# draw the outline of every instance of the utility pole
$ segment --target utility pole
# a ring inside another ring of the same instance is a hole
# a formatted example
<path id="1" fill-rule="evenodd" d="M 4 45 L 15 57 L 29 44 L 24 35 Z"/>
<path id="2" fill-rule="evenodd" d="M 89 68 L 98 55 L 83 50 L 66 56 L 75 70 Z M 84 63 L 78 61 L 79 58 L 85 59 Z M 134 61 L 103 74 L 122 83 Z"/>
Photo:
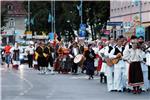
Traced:
<path id="1" fill-rule="evenodd" d="M 139 7 L 140 5 L 139 9 L 140 8 L 139 12 L 140 16 L 140 27 L 142 23 L 142 2 L 143 1 L 139 0 Z"/>
<path id="2" fill-rule="evenodd" d="M 28 31 L 30 31 L 30 0 L 28 0 Z"/>

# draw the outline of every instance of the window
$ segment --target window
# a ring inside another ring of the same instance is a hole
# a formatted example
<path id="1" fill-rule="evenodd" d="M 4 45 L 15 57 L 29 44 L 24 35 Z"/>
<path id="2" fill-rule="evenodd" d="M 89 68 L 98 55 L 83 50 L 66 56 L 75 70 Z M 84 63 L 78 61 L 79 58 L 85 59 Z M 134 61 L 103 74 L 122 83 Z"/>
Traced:
<path id="1" fill-rule="evenodd" d="M 9 23 L 10 23 L 9 26 L 10 28 L 14 28 L 15 26 L 15 22 L 14 18 L 10 18 Z"/>
<path id="2" fill-rule="evenodd" d="M 7 7 L 8 10 L 13 10 L 13 5 L 9 4 Z"/>
<path id="3" fill-rule="evenodd" d="M 130 6 L 127 7 L 130 8 Z"/>
<path id="4" fill-rule="evenodd" d="M 123 10 L 123 8 L 120 9 Z"/>

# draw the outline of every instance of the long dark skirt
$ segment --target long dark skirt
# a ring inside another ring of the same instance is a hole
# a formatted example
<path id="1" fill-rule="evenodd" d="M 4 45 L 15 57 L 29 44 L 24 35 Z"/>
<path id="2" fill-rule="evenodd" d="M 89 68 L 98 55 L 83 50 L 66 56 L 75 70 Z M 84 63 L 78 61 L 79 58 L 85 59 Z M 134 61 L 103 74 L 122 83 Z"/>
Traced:
<path id="1" fill-rule="evenodd" d="M 131 64 L 130 62 L 129 73 L 129 82 L 128 80 L 129 84 L 129 85 L 134 86 L 139 86 L 144 84 L 143 77 L 143 75 L 140 62 L 132 62 Z"/>
<path id="2" fill-rule="evenodd" d="M 150 80 L 150 66 L 148 66 L 148 80 Z"/>
<path id="3" fill-rule="evenodd" d="M 45 64 L 46 61 L 46 58 L 43 56 L 39 56 L 37 60 L 39 68 L 40 67 L 45 67 L 46 62 Z"/>
<path id="4" fill-rule="evenodd" d="M 86 60 L 86 66 L 85 64 L 86 68 L 86 74 L 89 75 L 94 75 L 95 68 L 94 65 L 94 61 L 92 61 L 88 60 L 87 62 Z"/>

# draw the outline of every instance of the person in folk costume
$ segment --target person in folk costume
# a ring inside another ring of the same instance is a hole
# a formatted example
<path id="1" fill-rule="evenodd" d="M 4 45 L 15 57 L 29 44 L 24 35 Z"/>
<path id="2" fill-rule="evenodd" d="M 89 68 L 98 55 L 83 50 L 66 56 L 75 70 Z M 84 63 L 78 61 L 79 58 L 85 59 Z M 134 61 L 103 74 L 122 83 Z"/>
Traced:
<path id="1" fill-rule="evenodd" d="M 44 71 L 45 63 L 46 59 L 43 54 L 44 43 L 40 42 L 38 47 L 36 49 L 36 53 L 38 54 L 37 61 L 38 65 L 38 69 L 42 75 L 43 73 L 44 75 Z"/>
<path id="2" fill-rule="evenodd" d="M 149 91 L 150 89 L 150 43 L 149 41 L 146 47 L 146 64 L 148 68 L 148 77 L 149 83 L 148 81 L 149 87 Z"/>
<path id="3" fill-rule="evenodd" d="M 98 51 L 96 55 L 96 58 L 99 58 L 98 63 L 97 70 L 96 68 L 97 74 L 98 75 L 100 75 L 100 71 L 102 66 L 102 58 L 99 54 L 99 52 L 103 47 L 102 43 L 100 41 L 98 44 Z"/>
<path id="4" fill-rule="evenodd" d="M 57 51 L 58 55 L 57 60 L 58 60 L 57 64 L 58 62 L 58 66 L 56 66 L 57 68 L 55 69 L 59 72 L 58 73 L 62 72 L 63 64 L 62 66 L 63 58 L 63 48 L 61 43 L 59 43 L 59 47 Z"/>
<path id="5" fill-rule="evenodd" d="M 122 92 L 124 87 L 123 88 L 124 82 L 124 76 L 125 64 L 123 60 L 122 61 L 121 56 L 123 56 L 123 52 L 124 48 L 123 46 L 124 38 L 121 34 L 121 36 L 119 36 L 117 40 L 117 44 L 110 53 L 109 57 L 111 58 L 109 59 L 113 59 L 118 57 L 119 58 L 120 57 L 119 61 L 117 62 L 119 63 L 114 64 L 114 90 L 120 92 Z"/>
<path id="6" fill-rule="evenodd" d="M 11 62 L 11 51 L 10 51 L 12 47 L 8 44 L 4 47 L 2 54 L 3 53 L 5 56 L 5 61 L 7 65 L 7 67 L 8 69 Z M 2 55 L 2 60 L 4 60 L 3 57 Z"/>
<path id="7" fill-rule="evenodd" d="M 97 70 L 98 64 L 100 57 L 98 54 L 99 48 L 97 44 L 97 42 L 96 42 L 92 45 L 94 45 L 92 49 L 93 49 L 95 54 L 96 54 L 96 58 L 94 60 L 95 71 L 97 72 L 97 76 L 99 74 Z"/>
<path id="8" fill-rule="evenodd" d="M 138 48 L 138 42 L 136 38 L 133 42 L 132 40 L 132 47 L 129 51 L 128 57 L 129 56 L 128 62 L 130 63 L 129 68 L 129 73 L 128 84 L 133 87 L 132 93 L 136 94 L 137 93 L 141 93 L 140 85 L 141 87 L 144 83 L 143 75 L 141 65 L 141 61 L 143 61 L 143 56 L 142 58 L 143 54 L 142 56 L 143 51 L 142 50 Z"/>
<path id="9" fill-rule="evenodd" d="M 71 70 L 72 62 L 71 57 L 70 59 L 69 52 L 70 52 L 68 42 L 66 45 L 65 43 L 64 54 L 66 58 L 66 61 L 64 63 L 64 73 L 66 73 L 66 74 Z"/>
<path id="10" fill-rule="evenodd" d="M 105 67 L 106 69 L 105 75 L 107 76 L 107 88 L 109 92 L 114 90 L 114 74 L 113 76 L 114 70 L 114 66 L 112 65 L 113 66 L 109 66 L 107 65 L 105 60 L 110 57 L 109 56 L 109 55 L 112 50 L 113 49 L 115 45 L 114 40 L 115 39 L 111 38 L 108 43 L 105 44 L 104 48 L 102 48 L 99 52 L 99 54 L 102 58 L 103 62 L 102 63 L 102 67 Z M 100 81 L 101 83 L 102 81 L 102 77 Z"/>
<path id="11" fill-rule="evenodd" d="M 53 46 L 50 42 L 48 46 L 49 50 L 49 62 L 48 67 L 50 70 L 52 75 L 53 73 L 54 75 L 54 65 L 53 67 L 55 56 L 55 51 Z"/>
<path id="12" fill-rule="evenodd" d="M 136 36 L 132 35 L 129 41 L 128 39 L 126 44 L 125 42 L 125 48 L 123 52 L 123 59 L 125 63 L 125 77 L 124 78 L 125 82 L 124 87 L 125 87 L 127 92 L 130 92 L 132 88 L 128 83 L 128 82 L 129 76 L 128 78 L 129 74 L 128 76 L 129 72 L 128 74 L 129 70 L 129 64 L 128 60 L 130 56 L 129 57 L 130 51 L 130 50 L 132 47 L 132 42 L 136 40 L 138 38 Z"/>
<path id="13" fill-rule="evenodd" d="M 11 47 L 12 56 L 14 56 L 12 58 L 13 68 L 18 69 L 19 65 L 20 65 L 20 61 L 19 56 L 20 58 L 20 53 L 24 51 L 20 48 L 18 43 L 15 43 L 15 45 L 12 49 Z"/>
<path id="14" fill-rule="evenodd" d="M 72 57 L 73 60 L 79 53 L 79 48 L 77 42 L 74 42 L 72 47 L 71 45 L 70 48 L 70 53 Z M 73 62 L 72 71 L 73 74 L 77 74 L 78 70 L 78 64 L 77 64 Z"/>
<path id="15" fill-rule="evenodd" d="M 142 50 L 142 53 L 141 54 L 143 58 L 143 61 L 141 61 L 141 66 L 143 74 L 144 84 L 142 87 L 142 91 L 147 91 L 149 87 L 148 78 L 148 68 L 146 64 L 146 54 L 145 49 L 146 51 L 146 46 L 144 42 L 144 37 L 140 36 L 138 39 L 138 48 Z"/>
<path id="16" fill-rule="evenodd" d="M 45 58 L 45 62 L 44 73 L 46 74 L 48 72 L 48 68 L 50 57 L 50 48 L 46 45 L 43 49 L 43 54 Z"/>
<path id="17" fill-rule="evenodd" d="M 88 50 L 84 52 L 86 53 L 84 55 L 86 59 L 86 64 L 87 62 L 86 67 L 86 72 L 88 76 L 89 74 L 89 79 L 93 79 L 95 77 L 93 77 L 95 69 L 94 62 L 94 60 L 96 56 L 96 54 L 95 54 L 93 49 L 92 48 L 92 44 L 89 44 L 88 46 Z"/>
<path id="18" fill-rule="evenodd" d="M 33 66 L 33 61 L 34 49 L 33 44 L 34 44 L 31 40 L 29 45 L 25 50 L 27 54 L 29 67 L 30 68 L 34 67 Z"/>

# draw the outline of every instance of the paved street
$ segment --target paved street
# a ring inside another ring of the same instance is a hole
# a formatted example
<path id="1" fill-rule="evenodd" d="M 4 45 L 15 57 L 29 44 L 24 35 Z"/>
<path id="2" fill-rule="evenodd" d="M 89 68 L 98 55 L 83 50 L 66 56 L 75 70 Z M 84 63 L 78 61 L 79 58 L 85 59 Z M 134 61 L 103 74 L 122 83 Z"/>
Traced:
<path id="1" fill-rule="evenodd" d="M 150 100 L 150 92 L 143 93 L 139 95 L 134 95 L 131 93 L 123 93 L 111 92 L 107 92 L 106 85 L 104 84 L 100 84 L 99 81 L 98 77 L 96 77 L 96 75 L 94 80 L 88 80 L 86 76 L 84 75 L 80 75 L 62 74 L 49 75 L 51 74 L 44 75 L 37 74 L 40 73 L 36 70 L 27 68 L 28 67 L 24 65 L 23 64 L 19 70 L 7 69 L 2 66 L 0 70 L 1 70 L 2 86 L 2 100 Z"/>

